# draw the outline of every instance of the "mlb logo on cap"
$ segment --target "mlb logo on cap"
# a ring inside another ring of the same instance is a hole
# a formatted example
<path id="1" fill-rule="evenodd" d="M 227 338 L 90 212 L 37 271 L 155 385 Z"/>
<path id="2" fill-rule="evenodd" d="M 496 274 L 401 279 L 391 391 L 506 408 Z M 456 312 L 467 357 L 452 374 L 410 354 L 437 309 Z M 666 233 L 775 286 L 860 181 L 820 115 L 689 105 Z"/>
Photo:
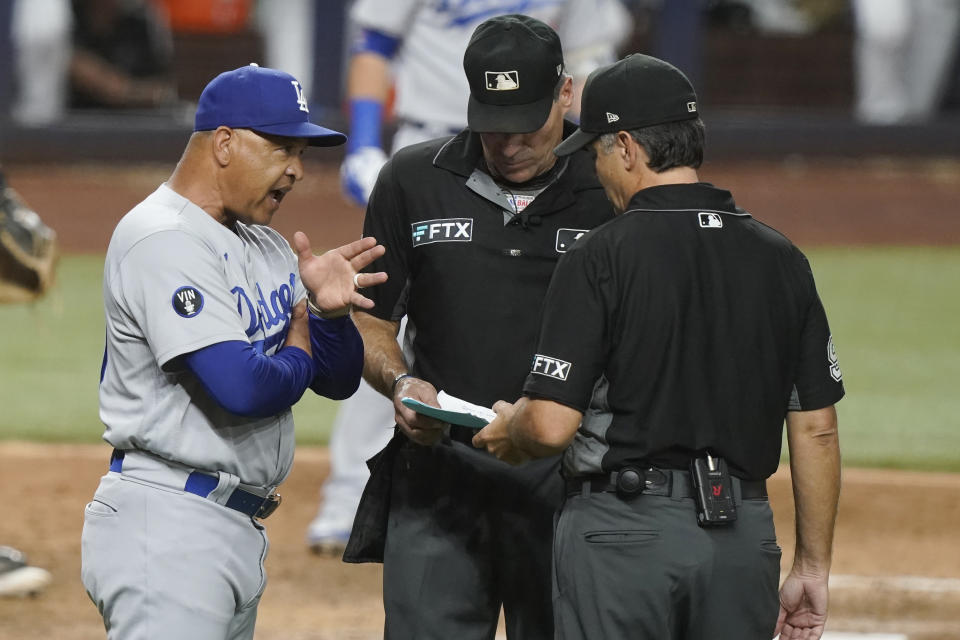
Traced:
<path id="1" fill-rule="evenodd" d="M 485 71 L 486 85 L 486 89 L 493 91 L 515 90 L 519 89 L 519 79 L 517 71 Z"/>
<path id="2" fill-rule="evenodd" d="M 561 43 L 556 32 L 543 22 L 521 14 L 491 17 L 476 28 L 464 53 L 463 64 L 470 88 L 467 116 L 470 129 L 479 132 L 522 133 L 535 131 L 544 125 L 552 109 L 554 93 L 564 69 Z"/>
<path id="3" fill-rule="evenodd" d="M 307 102 L 300 84 L 293 76 L 282 71 L 251 64 L 219 75 L 206 85 L 199 99 L 195 120 L 194 131 L 210 131 L 222 126 L 233 128 L 244 128 L 261 133 L 285 137 L 306 138 L 310 146 L 334 146 L 342 144 L 347 140 L 345 135 L 310 122 Z"/>

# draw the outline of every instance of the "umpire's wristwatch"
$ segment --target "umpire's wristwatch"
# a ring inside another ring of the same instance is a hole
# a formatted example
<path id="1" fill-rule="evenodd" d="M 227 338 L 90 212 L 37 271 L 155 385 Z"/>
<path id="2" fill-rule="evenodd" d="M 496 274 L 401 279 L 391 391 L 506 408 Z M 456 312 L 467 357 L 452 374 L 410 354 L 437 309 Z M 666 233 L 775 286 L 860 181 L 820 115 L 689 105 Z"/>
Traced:
<path id="1" fill-rule="evenodd" d="M 408 377 L 413 377 L 412 374 L 406 372 L 397 375 L 392 381 L 391 390 L 391 397 L 395 394 L 396 389 L 401 380 Z"/>

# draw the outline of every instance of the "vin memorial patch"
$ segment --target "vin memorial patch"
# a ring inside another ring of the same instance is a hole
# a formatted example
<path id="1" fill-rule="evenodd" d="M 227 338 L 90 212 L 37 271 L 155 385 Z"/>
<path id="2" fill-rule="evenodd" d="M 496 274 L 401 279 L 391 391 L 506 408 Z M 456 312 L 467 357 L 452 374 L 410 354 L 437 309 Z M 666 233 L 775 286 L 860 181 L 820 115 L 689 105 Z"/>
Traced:
<path id="1" fill-rule="evenodd" d="M 185 286 L 177 289 L 172 298 L 172 305 L 177 314 L 185 318 L 190 318 L 196 316 L 201 311 L 204 301 L 203 297 L 199 290 L 191 286 Z"/>

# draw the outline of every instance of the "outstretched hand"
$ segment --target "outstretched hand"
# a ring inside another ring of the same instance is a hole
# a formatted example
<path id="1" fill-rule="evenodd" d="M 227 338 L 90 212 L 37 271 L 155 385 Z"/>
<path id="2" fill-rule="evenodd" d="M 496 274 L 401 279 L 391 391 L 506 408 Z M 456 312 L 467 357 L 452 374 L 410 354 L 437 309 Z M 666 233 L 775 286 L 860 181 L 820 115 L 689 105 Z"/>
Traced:
<path id="1" fill-rule="evenodd" d="M 472 443 L 475 448 L 483 448 L 501 460 L 510 464 L 517 465 L 529 460 L 530 456 L 518 449 L 511 439 L 507 429 L 508 424 L 518 409 L 516 404 L 500 400 L 496 402 L 492 408 L 497 413 L 497 417 L 477 433 L 472 439 Z"/>
<path id="2" fill-rule="evenodd" d="M 823 634 L 827 615 L 828 589 L 827 576 L 802 576 L 792 571 L 785 580 L 780 590 L 780 608 L 775 633 L 780 635 L 781 640 L 819 640 Z"/>
<path id="3" fill-rule="evenodd" d="M 359 293 L 358 289 L 378 285 L 388 280 L 386 272 L 360 273 L 362 269 L 384 254 L 386 249 L 372 237 L 366 237 L 318 255 L 312 252 L 310 242 L 305 233 L 298 231 L 293 235 L 293 247 L 297 253 L 301 280 L 308 291 L 314 304 L 324 311 L 334 311 L 351 305 L 366 309 L 374 307 L 373 301 Z"/>

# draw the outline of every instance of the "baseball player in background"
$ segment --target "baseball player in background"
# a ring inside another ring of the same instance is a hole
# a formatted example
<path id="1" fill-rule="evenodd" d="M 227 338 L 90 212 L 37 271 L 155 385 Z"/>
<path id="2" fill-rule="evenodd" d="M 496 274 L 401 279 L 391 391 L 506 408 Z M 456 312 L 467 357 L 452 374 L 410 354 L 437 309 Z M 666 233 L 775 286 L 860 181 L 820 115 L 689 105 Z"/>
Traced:
<path id="1" fill-rule="evenodd" d="M 349 65 L 347 89 L 351 124 L 346 157 L 340 171 L 344 192 L 353 203 L 364 207 L 381 168 L 387 158 L 382 133 L 385 109 L 392 85 L 395 91 L 393 111 L 399 125 L 392 142 L 392 152 L 415 143 L 455 134 L 465 128 L 469 87 L 460 62 L 471 34 L 482 21 L 497 15 L 519 12 L 541 20 L 555 29 L 563 43 L 567 72 L 574 77 L 573 115 L 578 111 L 579 87 L 591 69 L 614 60 L 617 46 L 631 31 L 630 15 L 618 0 L 357 0 L 349 15 L 357 35 Z M 394 422 L 392 405 L 364 382 L 353 398 L 341 404 L 331 437 L 331 472 L 322 489 L 320 510 L 308 528 L 307 542 L 314 551 L 340 555 L 347 538 L 368 472 L 365 460 L 386 445 Z"/>
<path id="2" fill-rule="evenodd" d="M 251 65 L 221 74 L 207 85 L 199 98 L 194 131 L 171 178 L 119 221 L 106 253 L 103 288 L 107 338 L 100 382 L 100 416 L 106 427 L 104 438 L 114 449 L 109 468 L 86 509 L 82 540 L 82 581 L 103 617 L 109 639 L 171 638 L 252 639 L 258 603 L 265 585 L 264 561 L 269 545 L 262 521 L 280 504 L 274 489 L 286 478 L 293 461 L 294 427 L 290 408 L 306 390 L 341 400 L 357 389 L 363 364 L 363 344 L 349 314 L 351 305 L 368 309 L 373 303 L 356 290 L 386 281 L 386 274 L 358 274 L 385 250 L 370 236 L 316 257 L 302 231 L 294 235 L 295 254 L 283 237 L 267 226 L 303 172 L 302 155 L 307 147 L 343 144 L 345 136 L 312 123 L 297 79 L 281 71 Z"/>

